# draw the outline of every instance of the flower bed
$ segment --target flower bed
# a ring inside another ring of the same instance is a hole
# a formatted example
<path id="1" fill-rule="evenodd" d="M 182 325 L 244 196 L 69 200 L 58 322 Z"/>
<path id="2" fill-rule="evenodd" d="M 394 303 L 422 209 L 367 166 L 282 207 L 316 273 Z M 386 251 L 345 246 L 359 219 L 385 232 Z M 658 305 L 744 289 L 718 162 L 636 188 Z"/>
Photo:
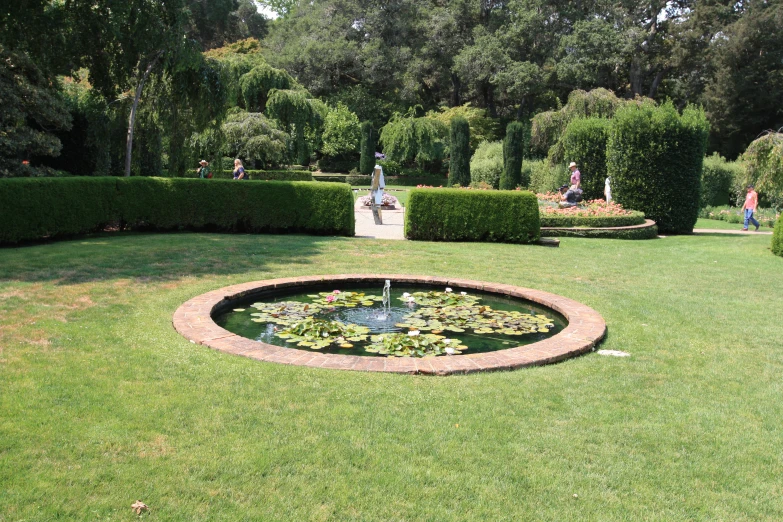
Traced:
<path id="1" fill-rule="evenodd" d="M 560 199 L 560 193 L 548 193 L 544 194 L 538 194 L 541 225 L 543 227 L 588 227 L 592 228 L 611 227 L 620 227 L 638 225 L 645 223 L 645 217 L 643 213 L 623 208 L 622 205 L 613 202 L 607 203 L 602 199 L 586 201 L 575 207 L 565 208 L 559 208 L 556 204 Z"/>
<path id="2" fill-rule="evenodd" d="M 720 206 L 716 207 L 708 206 L 700 211 L 699 218 L 717 220 L 737 224 L 743 224 L 744 220 L 744 212 L 738 207 Z M 754 213 L 754 218 L 759 222 L 761 227 L 767 227 L 774 228 L 776 223 L 780 218 L 780 213 L 770 208 L 765 209 L 759 208 Z"/>
<path id="3" fill-rule="evenodd" d="M 399 203 L 396 197 L 391 195 L 387 193 L 383 193 L 382 198 L 382 207 L 395 208 Z M 372 195 L 367 195 L 359 198 L 359 201 L 362 206 L 368 207 L 372 206 Z"/>

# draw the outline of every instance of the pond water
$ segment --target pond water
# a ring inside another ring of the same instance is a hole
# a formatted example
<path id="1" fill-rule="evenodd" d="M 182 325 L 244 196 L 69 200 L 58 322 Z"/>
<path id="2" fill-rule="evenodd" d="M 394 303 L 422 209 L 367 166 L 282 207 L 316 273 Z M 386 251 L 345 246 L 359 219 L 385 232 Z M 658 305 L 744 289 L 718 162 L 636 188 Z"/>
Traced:
<path id="1" fill-rule="evenodd" d="M 391 286 L 389 308 L 383 308 L 381 288 L 352 285 L 336 289 L 315 286 L 299 290 L 298 294 L 284 293 L 230 303 L 232 307 L 213 317 L 218 325 L 235 334 L 269 344 L 314 352 L 369 356 L 406 355 L 410 356 L 483 353 L 534 343 L 560 333 L 568 322 L 552 310 L 521 299 L 457 288 L 450 289 L 421 286 Z M 406 345 L 412 339 L 429 344 L 435 353 L 426 352 L 424 348 Z M 400 340 L 409 350 L 395 348 Z M 380 347 L 385 341 L 387 348 Z"/>

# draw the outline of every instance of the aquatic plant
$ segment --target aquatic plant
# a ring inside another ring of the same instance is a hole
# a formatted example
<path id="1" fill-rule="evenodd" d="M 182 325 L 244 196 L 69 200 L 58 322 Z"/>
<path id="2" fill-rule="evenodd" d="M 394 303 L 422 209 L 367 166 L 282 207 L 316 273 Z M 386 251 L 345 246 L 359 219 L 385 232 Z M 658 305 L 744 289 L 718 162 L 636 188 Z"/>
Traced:
<path id="1" fill-rule="evenodd" d="M 432 334 L 423 334 L 416 330 L 405 333 L 384 334 L 370 337 L 372 344 L 364 349 L 368 352 L 383 355 L 401 357 L 423 357 L 443 355 L 456 355 L 469 348 L 456 339 L 450 339 L 440 335 Z"/>
<path id="2" fill-rule="evenodd" d="M 317 350 L 335 343 L 342 348 L 352 348 L 353 344 L 349 343 L 366 340 L 370 330 L 365 327 L 353 324 L 347 324 L 337 321 L 309 317 L 294 324 L 288 328 L 276 334 L 289 343 L 297 343 L 297 345 Z"/>

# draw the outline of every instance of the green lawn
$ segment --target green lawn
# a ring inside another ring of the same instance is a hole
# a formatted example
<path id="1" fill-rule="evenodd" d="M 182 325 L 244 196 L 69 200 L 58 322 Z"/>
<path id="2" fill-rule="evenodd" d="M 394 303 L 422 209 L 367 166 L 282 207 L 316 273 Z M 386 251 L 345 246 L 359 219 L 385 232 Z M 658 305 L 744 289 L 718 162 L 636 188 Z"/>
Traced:
<path id="1" fill-rule="evenodd" d="M 0 521 L 135 520 L 129 505 L 139 498 L 152 507 L 149 519 L 192 521 L 283 520 L 387 521 L 450 520 L 783 520 L 783 379 L 783 259 L 769 253 L 769 236 L 682 236 L 643 241 L 562 238 L 560 248 L 490 244 L 452 244 L 294 236 L 180 234 L 102 236 L 0 251 Z M 556 365 L 509 372 L 439 378 L 318 370 L 256 362 L 191 344 L 172 330 L 171 315 L 182 302 L 205 291 L 240 282 L 296 275 L 351 272 L 390 272 L 475 278 L 541 289 L 576 299 L 601 312 L 610 332 L 602 348 L 631 352 L 630 359 L 591 354 Z"/>
<path id="2" fill-rule="evenodd" d="M 743 227 L 743 223 L 730 223 L 726 221 L 711 219 L 698 218 L 695 228 L 709 229 L 734 230 L 741 230 Z M 773 227 L 761 226 L 759 231 L 773 232 Z M 754 226 L 750 225 L 750 229 L 753 230 Z"/>

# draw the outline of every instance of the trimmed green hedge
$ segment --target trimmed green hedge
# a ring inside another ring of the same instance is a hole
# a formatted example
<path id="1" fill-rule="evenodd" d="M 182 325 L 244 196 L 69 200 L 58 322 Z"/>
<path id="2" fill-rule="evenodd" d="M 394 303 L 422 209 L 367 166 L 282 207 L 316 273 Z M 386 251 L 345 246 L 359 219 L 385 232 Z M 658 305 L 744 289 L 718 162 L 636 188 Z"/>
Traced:
<path id="1" fill-rule="evenodd" d="M 14 243 L 101 231 L 107 224 L 117 223 L 124 229 L 167 230 L 181 229 L 254 232 L 304 232 L 316 234 L 334 234 L 350 236 L 354 234 L 353 194 L 347 185 L 306 182 L 236 182 L 232 180 L 197 180 L 181 178 L 117 177 L 73 177 L 69 178 L 22 178 L 0 179 L 0 244 Z"/>
<path id="2" fill-rule="evenodd" d="M 783 257 L 783 219 L 779 219 L 776 224 L 773 234 L 771 248 L 772 252 L 776 255 Z"/>
<path id="3" fill-rule="evenodd" d="M 574 229 L 542 229 L 541 233 L 542 237 L 569 237 L 592 238 L 613 239 L 636 240 L 653 239 L 657 237 L 658 231 L 657 224 L 651 226 L 632 229 L 618 230 L 595 228 L 585 228 L 584 230 Z"/>
<path id="4" fill-rule="evenodd" d="M 741 185 L 744 177 L 744 168 L 739 162 L 729 162 L 715 152 L 714 154 L 704 159 L 701 182 L 701 201 L 700 208 L 705 208 L 709 206 L 718 206 L 729 205 L 734 201 L 733 193 L 737 184 Z M 744 202 L 744 189 L 742 198 Z"/>
<path id="5" fill-rule="evenodd" d="M 602 118 L 579 119 L 571 120 L 562 136 L 561 141 L 566 162 L 575 162 L 581 174 L 581 182 L 585 200 L 604 199 L 605 180 L 607 176 L 606 157 L 606 150 L 610 120 Z"/>
<path id="6" fill-rule="evenodd" d="M 645 215 L 641 212 L 633 212 L 632 214 L 624 216 L 574 216 L 558 214 L 551 214 L 541 213 L 540 219 L 541 227 L 620 227 L 637 225 L 645 223 Z"/>
<path id="7" fill-rule="evenodd" d="M 408 239 L 439 241 L 488 241 L 522 243 L 536 242 L 540 237 L 539 211 L 536 195 L 525 191 L 475 191 L 456 189 L 415 189 L 410 192 L 405 219 L 405 234 Z"/>
<path id="8" fill-rule="evenodd" d="M 691 233 L 697 219 L 699 210 L 702 168 L 709 127 L 703 110 L 687 107 L 681 116 L 671 102 L 659 106 L 646 102 L 624 106 L 616 112 L 609 130 L 609 139 L 607 147 L 607 167 L 611 182 L 613 197 L 624 206 L 644 212 L 647 217 L 655 221 L 662 232 L 671 233 Z"/>

